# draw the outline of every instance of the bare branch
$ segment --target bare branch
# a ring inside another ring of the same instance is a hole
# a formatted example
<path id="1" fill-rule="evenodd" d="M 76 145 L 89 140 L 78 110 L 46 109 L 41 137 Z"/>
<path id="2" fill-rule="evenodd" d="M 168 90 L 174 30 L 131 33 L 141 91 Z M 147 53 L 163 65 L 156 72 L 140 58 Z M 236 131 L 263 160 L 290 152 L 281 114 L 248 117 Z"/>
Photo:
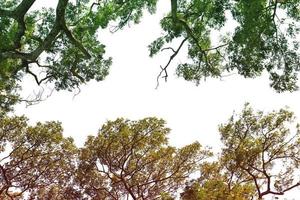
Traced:
<path id="1" fill-rule="evenodd" d="M 176 56 L 182 47 L 185 42 L 186 42 L 188 38 L 184 38 L 180 44 L 176 51 L 172 51 L 174 52 L 170 57 L 168 63 L 163 67 L 159 66 L 161 67 L 161 70 L 157 77 L 157 83 L 156 90 L 159 86 L 159 79 L 162 75 L 164 73 L 166 74 L 162 77 L 166 79 L 165 80 L 166 82 L 168 77 L 167 70 L 167 69 L 171 62 Z"/>
<path id="2" fill-rule="evenodd" d="M 166 48 L 162 48 L 161 51 L 168 50 L 174 51 L 173 52 L 173 53 L 177 52 L 173 49 L 175 48 L 169 47 L 164 47 Z"/>

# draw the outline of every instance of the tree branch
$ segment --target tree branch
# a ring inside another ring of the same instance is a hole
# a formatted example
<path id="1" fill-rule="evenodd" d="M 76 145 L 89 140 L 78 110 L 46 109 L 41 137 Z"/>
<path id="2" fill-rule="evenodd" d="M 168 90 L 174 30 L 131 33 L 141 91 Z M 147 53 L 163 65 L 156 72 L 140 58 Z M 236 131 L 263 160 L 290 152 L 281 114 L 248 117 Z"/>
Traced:
<path id="1" fill-rule="evenodd" d="M 170 57 L 168 63 L 163 67 L 161 67 L 161 70 L 157 77 L 157 83 L 156 90 L 159 86 L 159 79 L 162 75 L 162 73 L 164 73 L 166 74 L 162 77 L 166 79 L 165 80 L 166 82 L 168 77 L 167 70 L 167 69 L 171 62 L 176 56 L 182 47 L 185 42 L 186 42 L 188 38 L 184 38 L 186 39 L 183 39 L 178 48 L 176 49 L 178 50 L 174 50 L 173 48 L 173 52 L 174 52 Z"/>
<path id="2" fill-rule="evenodd" d="M 13 11 L 16 16 L 18 16 L 18 18 L 21 17 L 23 18 L 24 16 L 30 8 L 34 3 L 37 0 L 22 0 L 20 4 L 18 5 L 14 11 Z"/>
<path id="3" fill-rule="evenodd" d="M 59 0 L 56 10 L 56 19 L 53 28 L 44 40 L 30 55 L 29 60 L 33 61 L 37 59 L 40 54 L 45 50 L 49 48 L 56 38 L 56 36 L 60 33 L 65 22 L 65 11 L 69 0 Z"/>
<path id="4" fill-rule="evenodd" d="M 82 43 L 75 38 L 71 32 L 67 27 L 65 23 L 63 23 L 62 28 L 66 35 L 73 44 L 82 51 L 85 56 L 85 58 L 89 59 L 90 57 L 91 59 L 91 55 L 89 53 L 82 44 Z"/>

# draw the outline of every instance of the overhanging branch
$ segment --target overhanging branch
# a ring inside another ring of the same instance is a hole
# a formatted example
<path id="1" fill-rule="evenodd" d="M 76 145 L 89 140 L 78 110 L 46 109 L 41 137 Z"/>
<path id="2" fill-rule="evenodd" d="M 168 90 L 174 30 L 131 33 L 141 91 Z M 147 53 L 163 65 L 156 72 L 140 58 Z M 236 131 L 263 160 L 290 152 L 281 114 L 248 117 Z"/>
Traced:
<path id="1" fill-rule="evenodd" d="M 160 66 L 161 68 L 161 70 L 157 77 L 157 83 L 156 90 L 159 86 L 159 79 L 162 75 L 164 73 L 166 74 L 161 78 L 164 78 L 166 82 L 168 77 L 167 69 L 170 64 L 172 61 L 176 56 L 179 52 L 183 45 L 187 40 L 189 38 L 184 38 L 177 49 L 175 50 L 172 48 L 171 48 L 173 52 L 173 53 L 170 57 L 168 62 L 167 63 L 164 67 Z M 164 50 L 163 48 L 162 50 Z"/>

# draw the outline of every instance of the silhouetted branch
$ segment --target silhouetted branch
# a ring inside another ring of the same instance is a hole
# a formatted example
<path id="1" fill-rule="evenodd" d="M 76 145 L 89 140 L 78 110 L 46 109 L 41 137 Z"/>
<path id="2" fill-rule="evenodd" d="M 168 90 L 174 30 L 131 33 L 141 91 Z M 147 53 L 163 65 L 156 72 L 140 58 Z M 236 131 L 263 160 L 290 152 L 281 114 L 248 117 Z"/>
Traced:
<path id="1" fill-rule="evenodd" d="M 178 48 L 176 49 L 178 50 L 174 50 L 173 48 L 173 52 L 174 52 L 170 57 L 168 62 L 164 67 L 160 66 L 161 70 L 157 77 L 157 83 L 156 90 L 159 86 L 159 79 L 162 75 L 164 72 L 165 74 L 162 78 L 166 79 L 164 80 L 167 81 L 168 76 L 167 69 L 170 64 L 172 61 L 176 56 L 182 47 L 185 42 L 186 42 L 188 38 L 184 38 L 186 39 L 183 39 Z"/>

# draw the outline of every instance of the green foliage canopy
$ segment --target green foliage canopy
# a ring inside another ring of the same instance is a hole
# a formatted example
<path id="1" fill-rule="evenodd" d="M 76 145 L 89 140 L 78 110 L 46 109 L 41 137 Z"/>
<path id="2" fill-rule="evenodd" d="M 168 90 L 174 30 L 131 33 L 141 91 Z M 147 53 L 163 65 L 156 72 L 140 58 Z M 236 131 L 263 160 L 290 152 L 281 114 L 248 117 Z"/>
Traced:
<path id="1" fill-rule="evenodd" d="M 184 43 L 188 44 L 188 61 L 178 65 L 177 70 L 177 74 L 187 80 L 194 81 L 198 84 L 203 78 L 210 77 L 221 77 L 226 72 L 237 72 L 241 75 L 247 78 L 253 78 L 259 76 L 264 72 L 268 72 L 271 82 L 270 86 L 279 92 L 286 91 L 293 91 L 297 89 L 297 76 L 299 69 L 299 27 L 300 13 L 299 11 L 300 1 L 296 0 L 241 0 L 237 1 L 233 0 L 171 0 L 171 12 L 161 20 L 161 25 L 165 33 L 149 46 L 150 50 L 150 57 L 156 54 L 160 51 L 169 49 L 173 51 L 168 63 L 163 67 L 160 75 L 168 76 L 167 71 L 168 66 L 174 58 L 181 50 Z M 176 39 L 181 39 L 182 41 L 178 47 L 174 48 L 165 45 Z M 213 31 L 215 38 L 218 34 L 220 37 L 218 41 L 212 37 Z"/>
<path id="2" fill-rule="evenodd" d="M 154 11 L 155 0 L 141 0 L 121 2 L 120 0 L 92 2 L 88 0 L 73 1 L 65 0 L 59 0 L 57 4 L 56 8 L 45 8 L 38 10 L 29 10 L 36 0 L 24 0 L 20 1 L 0 0 L 0 103 L 2 111 L 6 111 L 10 109 L 9 105 L 13 104 L 18 100 L 18 96 L 15 90 L 18 86 L 18 82 L 26 74 L 31 75 L 37 84 L 48 83 L 53 83 L 56 90 L 72 90 L 81 84 L 92 80 L 101 81 L 108 75 L 108 69 L 111 64 L 111 58 L 104 58 L 105 50 L 105 46 L 99 42 L 97 32 L 99 29 L 106 28 L 110 21 L 118 21 L 117 29 L 125 26 L 127 22 L 131 21 L 138 22 L 142 14 L 143 9 L 147 8 L 150 12 Z"/>
<path id="3" fill-rule="evenodd" d="M 171 10 L 160 22 L 164 34 L 149 45 L 150 56 L 155 56 L 159 51 L 168 49 L 173 51 L 168 63 L 163 67 L 160 75 L 168 76 L 167 69 L 171 62 L 186 43 L 188 47 L 188 61 L 177 66 L 177 74 L 188 80 L 198 83 L 205 77 L 220 77 L 226 72 L 236 71 L 244 77 L 257 77 L 266 71 L 270 75 L 271 85 L 277 92 L 297 90 L 297 79 L 299 59 L 298 43 L 300 14 L 299 10 L 300 2 L 296 0 L 239 0 L 170 0 Z M 112 20 L 117 23 L 114 31 L 122 28 L 130 22 L 138 23 L 146 9 L 153 14 L 156 8 L 157 0 L 133 0 L 129 1 L 115 0 L 100 1 L 80 0 L 76 1 L 58 0 L 56 8 L 45 8 L 38 10 L 31 10 L 35 0 L 0 0 L 0 104 L 5 112 L 19 97 L 14 89 L 18 88 L 18 83 L 25 74 L 32 75 L 37 84 L 46 83 L 53 83 L 57 90 L 71 90 L 92 79 L 99 81 L 107 76 L 111 62 L 111 58 L 105 58 L 105 46 L 98 41 L 97 31 L 106 28 Z M 235 24 L 232 28 L 232 34 L 227 34 L 223 29 L 228 23 Z M 183 40 L 177 49 L 169 46 L 176 39 Z M 211 38 L 211 32 L 217 32 L 221 38 L 218 42 Z"/>

